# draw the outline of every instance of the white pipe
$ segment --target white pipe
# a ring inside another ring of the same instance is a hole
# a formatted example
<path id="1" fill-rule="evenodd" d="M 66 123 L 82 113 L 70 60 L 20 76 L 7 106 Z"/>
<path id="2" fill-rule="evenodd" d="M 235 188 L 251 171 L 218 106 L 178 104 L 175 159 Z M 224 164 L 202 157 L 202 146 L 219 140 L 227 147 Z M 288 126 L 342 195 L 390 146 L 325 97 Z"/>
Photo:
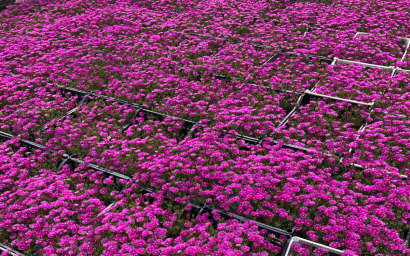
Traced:
<path id="1" fill-rule="evenodd" d="M 396 67 L 392 66 L 386 66 L 371 64 L 362 62 L 346 60 L 335 58 L 335 64 L 333 65 L 336 65 L 340 63 L 351 65 L 359 65 L 367 67 L 372 67 L 386 69 L 393 69 Z"/>
<path id="2" fill-rule="evenodd" d="M 293 236 L 285 253 L 284 256 L 288 256 L 292 249 L 292 244 L 307 244 L 313 247 L 327 249 L 328 251 L 329 252 L 340 255 L 343 255 L 343 251 L 332 247 L 321 244 L 305 239 L 298 237 L 295 236 L 294 238 Z"/>
<path id="3" fill-rule="evenodd" d="M 309 90 L 306 90 L 305 93 L 306 94 L 314 96 L 318 96 L 324 98 L 328 98 L 336 100 L 341 101 L 347 102 L 360 105 L 373 106 L 374 104 L 373 102 L 369 103 L 362 102 L 353 100 L 347 99 L 336 97 L 331 96 L 323 94 L 315 93 Z"/>

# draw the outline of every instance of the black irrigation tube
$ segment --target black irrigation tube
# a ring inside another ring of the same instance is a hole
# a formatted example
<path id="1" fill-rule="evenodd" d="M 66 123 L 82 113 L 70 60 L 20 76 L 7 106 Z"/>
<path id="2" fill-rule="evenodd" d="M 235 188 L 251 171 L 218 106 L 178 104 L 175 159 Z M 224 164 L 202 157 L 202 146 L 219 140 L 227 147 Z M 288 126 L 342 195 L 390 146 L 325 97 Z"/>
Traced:
<path id="1" fill-rule="evenodd" d="M 210 212 L 215 211 L 222 216 L 244 222 L 249 220 L 257 224 L 258 228 L 266 230 L 271 234 L 287 236 L 287 237 L 291 237 L 292 235 L 295 231 L 294 229 L 286 231 L 260 222 L 249 219 L 233 213 L 220 209 L 217 208 L 211 205 L 206 205 L 202 208 L 206 211 Z"/>
<path id="2" fill-rule="evenodd" d="M 12 139 L 14 136 L 10 134 L 0 131 L 0 138 L 4 140 L 12 140 Z"/>
<path id="3" fill-rule="evenodd" d="M 56 120 L 60 120 L 65 118 L 70 115 L 71 115 L 81 107 L 89 97 L 88 93 L 87 95 L 83 95 L 82 94 L 81 99 L 77 105 L 72 109 L 68 111 L 68 112 L 61 116 L 55 119 Z M 42 133 L 50 127 L 44 126 L 40 131 L 40 133 Z"/>
<path id="4" fill-rule="evenodd" d="M 122 105 L 126 105 L 136 107 L 138 111 L 143 112 L 154 115 L 163 119 L 164 117 L 176 118 L 192 125 L 196 125 L 199 123 L 194 121 L 173 116 L 150 110 L 143 106 L 143 105 L 117 99 L 113 97 L 107 96 L 93 92 L 86 91 L 82 90 L 76 88 L 59 86 L 60 89 L 64 91 L 70 92 L 77 95 L 83 95 L 83 96 L 87 95 L 90 97 L 96 97 L 104 99 L 104 100 L 116 102 Z M 134 113 L 135 117 L 136 116 L 138 115 Z M 129 123 L 125 125 L 130 125 L 130 123 Z"/>
<path id="5" fill-rule="evenodd" d="M 166 117 L 177 118 L 184 121 L 184 123 L 187 123 L 193 127 L 198 126 L 202 126 L 198 122 L 164 114 L 154 111 L 147 109 L 141 105 L 133 103 L 127 101 L 119 100 L 114 98 L 91 92 L 89 92 L 69 87 L 59 87 L 63 90 L 69 91 L 77 94 L 88 95 L 92 96 L 99 97 L 126 105 L 133 106 L 141 109 L 141 111 L 161 117 Z M 253 145 L 259 145 L 266 139 L 260 139 L 253 137 L 239 134 L 235 137 L 240 140 L 244 140 L 247 143 Z M 296 150 L 307 151 L 312 151 L 312 149 L 307 148 L 290 144 L 284 143 L 282 147 Z M 305 104 L 305 93 L 297 93 L 301 95 L 300 98 L 302 104 Z M 275 144 L 278 144 L 278 141 L 274 141 Z M 278 89 L 282 92 L 283 90 Z"/>
<path id="6" fill-rule="evenodd" d="M 165 117 L 177 118 L 184 121 L 184 127 L 187 123 L 193 128 L 201 125 L 197 122 L 168 115 L 147 109 L 143 105 L 117 99 L 113 97 L 102 95 L 94 92 L 86 91 L 70 87 L 59 86 L 60 89 L 66 92 L 70 92 L 83 98 L 77 107 L 70 111 L 65 115 L 63 117 L 68 115 L 75 111 L 82 103 L 85 97 L 93 96 L 116 102 L 120 104 L 137 107 L 137 109 L 133 116 L 134 118 L 142 111 L 160 117 L 161 121 Z M 302 93 L 286 90 L 276 89 L 265 86 L 254 84 L 249 85 L 264 87 L 280 92 L 292 92 L 300 95 L 298 102 L 298 105 L 304 105 L 308 103 L 312 97 L 331 98 L 335 100 L 349 102 L 353 104 L 360 104 L 370 106 L 374 106 L 371 104 L 325 95 L 318 94 L 308 90 Z M 291 52 L 281 49 L 263 64 L 272 62 L 281 56 L 281 53 L 305 56 L 309 58 L 317 58 L 328 63 L 333 62 L 333 59 L 321 56 Z M 254 137 L 239 134 L 235 137 L 240 140 L 243 140 L 247 143 L 253 145 L 261 145 L 266 138 L 259 139 Z M 282 147 L 306 152 L 315 150 L 308 148 L 290 144 L 284 143 Z M 297 105 L 284 119 L 281 123 L 281 125 L 294 114 L 298 107 Z M 215 79 L 231 81 L 230 77 L 220 75 L 216 75 Z M 126 124 L 119 129 L 124 132 L 132 123 L 133 118 Z M 201 35 L 192 33 L 192 35 L 199 36 Z M 279 142 L 275 140 L 273 143 L 278 144 Z M 189 129 L 189 126 L 184 128 Z M 181 69 L 185 69 L 182 66 Z"/>
<path id="7" fill-rule="evenodd" d="M 197 212 L 196 217 L 204 212 L 211 212 L 215 211 L 223 217 L 231 219 L 235 219 L 242 222 L 246 221 L 250 221 L 256 224 L 259 230 L 265 230 L 272 234 L 288 237 L 285 243 L 282 247 L 281 256 L 285 256 L 288 249 L 290 245 L 292 237 L 295 236 L 295 231 L 294 229 L 286 231 L 269 225 L 246 218 L 239 215 L 222 210 L 210 205 L 205 204 L 202 206 L 195 204 L 190 203 L 191 207 Z M 132 180 L 132 178 L 96 165 L 92 164 L 88 164 L 81 160 L 75 158 L 66 154 L 61 155 L 65 158 L 66 161 L 64 161 L 60 164 L 61 168 L 67 161 L 71 161 L 80 164 L 85 164 L 89 168 L 117 178 L 123 179 L 128 181 Z M 20 142 L 31 147 L 43 150 L 47 150 L 45 146 L 27 140 L 19 139 Z M 10 134 L 6 133 L 0 131 L 0 139 L 12 140 L 14 136 Z M 138 186 L 142 191 L 146 193 L 156 193 L 156 191 L 152 188 L 144 186 Z M 20 255 L 25 256 L 22 254 L 17 252 L 6 246 L 3 246 L 7 250 L 11 251 L 13 255 Z M 409 243 L 410 237 L 410 231 L 409 231 L 406 238 L 406 243 Z M 2 246 L 0 243 L 0 249 L 2 249 Z"/>
<path id="8" fill-rule="evenodd" d="M 372 110 L 374 106 L 374 103 L 367 103 L 355 101 L 347 99 L 329 96 L 328 95 L 318 94 L 313 92 L 316 86 L 320 81 L 314 85 L 310 90 L 306 90 L 305 92 L 301 93 L 296 105 L 285 117 L 282 121 L 279 126 L 280 127 L 286 124 L 287 122 L 293 115 L 301 105 L 305 105 L 309 103 L 312 97 L 325 98 L 329 98 L 338 101 L 348 102 L 349 103 L 359 105 L 364 105 L 369 107 L 369 117 Z M 288 148 L 301 151 L 309 152 L 313 152 L 327 154 L 323 152 L 317 152 L 316 150 L 304 147 L 284 143 L 282 146 L 284 148 Z M 363 122 L 359 130 L 360 131 L 366 127 L 367 123 L 367 117 Z M 328 153 L 339 158 L 341 157 L 337 154 L 332 154 Z M 274 144 L 279 144 L 275 139 Z M 341 162 L 341 158 L 339 162 Z"/>
<path id="9" fill-rule="evenodd" d="M 70 166 L 70 170 L 74 170 L 75 168 L 75 162 L 72 161 L 72 158 L 76 157 L 73 155 L 65 155 L 64 154 L 63 159 L 57 168 L 57 172 L 61 170 L 62 169 L 64 165 L 68 164 Z"/>
<path id="10" fill-rule="evenodd" d="M 316 151 L 316 150 L 309 148 L 304 147 L 291 144 L 285 143 L 284 143 L 280 146 L 283 148 L 291 149 L 299 151 L 309 152 L 313 152 L 327 154 L 325 153 Z M 278 144 L 280 143 L 276 140 L 274 140 L 273 142 L 274 144 Z"/>
<path id="11" fill-rule="evenodd" d="M 99 94 L 94 92 L 86 91 L 79 89 L 70 87 L 58 86 L 62 91 L 69 92 L 76 95 L 80 97 L 85 97 L 83 96 L 87 95 L 90 97 L 96 97 L 101 98 L 108 101 L 113 101 L 118 103 L 122 105 L 126 105 L 144 109 L 144 106 L 139 104 L 133 103 L 126 101 L 120 100 L 113 97 L 108 96 Z"/>
<path id="12" fill-rule="evenodd" d="M 297 101 L 296 105 L 284 118 L 279 125 L 279 127 L 280 127 L 286 124 L 286 123 L 297 110 L 298 109 L 300 105 L 304 105 L 308 103 L 310 100 L 310 95 L 308 98 L 306 92 L 303 93 L 299 93 L 299 97 Z M 320 153 L 313 149 L 295 145 L 286 143 L 282 143 L 281 147 L 300 151 L 309 152 L 315 152 Z M 279 144 L 278 140 L 274 140 L 273 143 L 275 144 Z M 317 84 L 315 85 L 314 85 L 312 89 L 314 89 Z M 324 152 L 319 152 L 322 153 Z"/>
<path id="13" fill-rule="evenodd" d="M 250 221 L 255 222 L 259 229 L 263 229 L 268 231 L 270 233 L 277 235 L 282 235 L 288 237 L 287 244 L 284 245 L 286 246 L 292 237 L 294 230 L 286 231 L 275 227 L 243 217 L 239 215 L 222 210 L 209 205 L 202 206 L 190 203 L 199 213 L 216 211 L 221 215 L 227 218 L 234 219 L 241 221 Z M 61 169 L 64 164 L 68 164 L 71 162 L 79 164 L 84 164 L 89 168 L 117 178 L 129 181 L 133 179 L 124 175 L 96 165 L 87 163 L 72 156 L 65 154 L 59 154 L 65 158 L 59 165 L 58 169 Z M 24 144 L 34 148 L 44 150 L 48 150 L 45 146 L 23 139 L 19 139 L 20 142 Z M 154 189 L 144 186 L 138 186 L 142 191 L 146 193 L 157 193 Z M 0 131 L 0 138 L 10 140 L 14 138 L 14 136 L 10 134 L 6 133 Z M 287 251 L 284 248 L 283 252 Z"/>
<path id="14" fill-rule="evenodd" d="M 97 97 L 101 97 L 108 100 L 108 99 L 125 105 L 134 106 L 141 109 L 141 111 L 158 116 L 165 117 L 177 118 L 184 121 L 184 124 L 187 123 L 193 127 L 198 126 L 202 126 L 198 122 L 164 114 L 154 111 L 147 109 L 141 105 L 121 100 L 118 100 L 112 97 L 104 96 L 96 93 L 92 93 L 74 88 L 68 87 L 59 87 L 63 90 L 69 91 L 77 94 L 88 95 Z M 257 145 L 262 143 L 265 139 L 260 139 L 253 137 L 239 134 L 235 136 L 237 139 L 242 140 L 251 145 Z M 290 144 L 285 143 L 281 147 L 297 150 L 308 151 L 312 151 L 312 149 L 302 147 Z M 276 144 L 279 142 L 275 141 L 273 142 Z M 278 89 L 278 91 L 284 91 L 279 89 Z M 304 95 L 302 92 L 302 96 Z"/>
<path id="15" fill-rule="evenodd" d="M 78 164 L 83 164 L 87 166 L 87 168 L 93 169 L 93 170 L 102 172 L 102 173 L 110 175 L 117 178 L 127 180 L 127 181 L 132 179 L 131 178 L 127 176 L 120 173 L 116 172 L 110 170 L 99 166 L 94 164 L 86 163 L 85 161 L 77 159 L 78 158 L 70 158 L 70 160 Z"/>
<path id="16" fill-rule="evenodd" d="M 234 219 L 243 222 L 250 221 L 256 224 L 259 230 L 265 230 L 274 235 L 279 236 L 284 236 L 288 238 L 282 249 L 282 256 L 286 251 L 291 239 L 294 235 L 295 229 L 288 230 L 286 231 L 266 224 L 246 218 L 242 216 L 220 209 L 206 203 L 200 205 L 193 203 L 188 203 L 191 207 L 191 215 L 199 216 L 204 213 L 209 213 L 216 212 L 225 218 L 230 219 Z M 139 184 L 139 189 L 144 193 L 155 194 L 157 191 L 152 188 L 140 185 Z M 172 199 L 164 198 L 166 200 L 170 200 Z"/>
<path id="17" fill-rule="evenodd" d="M 229 82 L 231 81 L 231 78 L 227 76 L 221 75 L 215 75 L 214 78 L 218 80 L 223 80 Z"/>
<path id="18" fill-rule="evenodd" d="M 44 151 L 48 151 L 56 154 L 64 158 L 63 162 L 68 163 L 73 162 L 79 164 L 83 164 L 87 166 L 87 167 L 96 171 L 100 171 L 107 174 L 117 178 L 126 180 L 130 180 L 131 178 L 120 173 L 115 172 L 105 168 L 92 164 L 86 163 L 85 161 L 81 160 L 69 155 L 65 154 L 59 154 L 57 150 L 52 149 L 48 148 L 45 146 L 28 140 L 22 139 L 19 138 L 7 133 L 0 131 L 0 139 L 11 140 L 14 138 L 18 139 L 20 143 L 31 148 L 40 149 Z"/>
<path id="19" fill-rule="evenodd" d="M 48 148 L 43 145 L 25 139 L 21 139 L 17 137 L 16 137 L 19 141 L 22 144 L 28 147 L 29 148 L 40 149 L 46 151 L 59 154 L 58 153 L 58 151 L 53 149 Z M 0 131 L 0 139 L 7 140 L 12 140 L 15 136 L 11 134 Z M 70 157 L 66 154 L 62 154 L 64 155 L 58 154 L 64 157 Z"/>
<path id="20" fill-rule="evenodd" d="M 142 112 L 143 112 L 154 115 L 162 119 L 166 117 L 175 118 L 184 121 L 184 125 L 187 124 L 192 127 L 198 126 L 202 126 L 199 123 L 191 120 L 184 119 L 177 117 L 150 110 L 139 104 L 132 103 L 127 101 L 119 100 L 112 97 L 110 97 L 99 94 L 78 89 L 69 87 L 60 87 L 60 89 L 79 95 L 86 95 L 98 97 L 116 102 L 120 104 L 131 106 L 133 106 L 140 110 Z M 256 138 L 248 136 L 242 135 L 236 135 L 237 139 L 243 140 L 248 143 L 251 144 L 255 144 L 253 145 L 259 144 L 260 140 Z M 128 128 L 130 124 L 130 122 L 129 122 L 124 126 L 123 127 L 124 129 Z M 126 128 L 124 127 L 127 126 Z"/>
<path id="21" fill-rule="evenodd" d="M 273 234 L 286 236 L 288 238 L 282 249 L 282 255 L 285 255 L 293 236 L 294 230 L 286 231 L 255 221 L 249 219 L 205 204 L 203 206 L 192 204 L 192 207 L 199 213 L 217 211 L 222 216 L 226 218 L 236 219 L 240 221 L 245 221 L 249 220 L 255 222 L 259 229 L 264 229 Z M 63 154 L 61 155 L 64 159 L 59 165 L 58 169 L 61 169 L 65 164 L 69 164 L 72 169 L 74 164 L 84 164 L 89 168 L 117 178 L 129 181 L 133 179 L 124 175 L 93 164 L 88 164 L 72 155 Z M 84 91 L 73 88 L 62 88 L 75 93 L 88 96 L 90 95 L 105 98 L 103 99 L 112 100 L 119 103 L 138 107 L 138 110 L 134 114 L 135 117 L 141 110 L 161 117 L 168 116 L 154 111 L 140 108 L 140 105 L 124 101 L 120 101 L 114 98 Z M 237 135 L 237 138 L 245 141 L 250 144 L 260 144 L 265 139 L 259 139 L 248 136 L 241 135 Z M 46 147 L 37 143 L 22 139 L 19 139 L 20 142 L 30 147 L 44 150 L 48 150 Z M 309 151 L 313 151 L 311 149 L 289 144 L 283 144 L 282 147 L 296 150 Z M 11 140 L 14 136 L 0 131 L 0 138 Z M 306 94 L 302 93 L 298 101 L 301 104 L 306 104 L 310 99 L 305 100 Z M 152 188 L 141 186 L 141 189 L 146 193 L 155 193 L 156 191 Z M 184 120 L 191 123 L 193 127 L 199 123 L 188 120 Z M 51 152 L 58 153 L 56 150 L 50 150 Z M 274 143 L 278 143 L 276 140 Z"/>
<path id="22" fill-rule="evenodd" d="M 281 256 L 285 256 L 291 241 L 291 240 L 294 235 L 295 230 L 294 229 L 286 231 L 260 222 L 254 221 L 236 214 L 219 209 L 214 207 L 210 205 L 205 205 L 201 208 L 200 213 L 203 211 L 206 212 L 213 212 L 215 211 L 220 215 L 226 218 L 230 219 L 234 219 L 243 222 L 247 221 L 251 221 L 257 225 L 259 230 L 265 230 L 271 234 L 273 234 L 276 236 L 284 236 L 287 238 L 285 243 L 283 245 L 279 244 L 282 247 L 281 252 Z"/>
<path id="23" fill-rule="evenodd" d="M 292 52 L 285 52 L 286 54 L 301 55 L 305 56 L 310 59 L 316 58 L 320 61 L 324 62 L 328 64 L 331 64 L 334 60 L 334 58 L 329 58 L 324 56 L 311 54 L 302 53 Z"/>

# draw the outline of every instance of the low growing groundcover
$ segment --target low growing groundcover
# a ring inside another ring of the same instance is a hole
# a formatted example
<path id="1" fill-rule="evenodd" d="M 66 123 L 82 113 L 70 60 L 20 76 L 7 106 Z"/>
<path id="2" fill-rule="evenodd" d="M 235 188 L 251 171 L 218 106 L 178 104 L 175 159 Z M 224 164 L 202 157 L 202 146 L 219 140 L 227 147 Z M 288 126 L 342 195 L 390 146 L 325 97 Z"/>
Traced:
<path id="1" fill-rule="evenodd" d="M 410 173 L 410 70 L 409 66 L 410 26 L 410 5 L 408 0 L 355 1 L 347 0 L 228 0 L 224 1 L 178 0 L 173 1 L 131 0 L 22 0 L 9 3 L 0 13 L 0 249 L 3 255 L 199 255 L 378 255 L 410 255 L 410 184 L 407 178 Z"/>

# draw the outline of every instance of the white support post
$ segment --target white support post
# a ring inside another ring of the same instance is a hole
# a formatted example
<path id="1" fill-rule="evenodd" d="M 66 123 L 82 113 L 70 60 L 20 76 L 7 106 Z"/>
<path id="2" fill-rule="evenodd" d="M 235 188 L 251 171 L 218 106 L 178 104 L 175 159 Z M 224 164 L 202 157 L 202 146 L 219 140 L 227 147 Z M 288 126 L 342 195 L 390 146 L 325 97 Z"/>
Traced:
<path id="1" fill-rule="evenodd" d="M 390 69 L 395 69 L 395 67 L 393 66 L 385 66 L 373 64 L 361 62 L 355 61 L 345 60 L 337 58 L 335 58 L 334 64 L 332 63 L 334 65 L 342 64 L 351 65 L 358 65 L 373 68 Z"/>
<path id="2" fill-rule="evenodd" d="M 363 32 L 357 32 L 354 36 L 354 38 L 358 36 L 359 35 L 364 35 L 369 34 L 371 33 Z"/>
<path id="3" fill-rule="evenodd" d="M 309 90 L 307 90 L 306 89 L 305 94 L 319 97 L 324 98 L 328 98 L 339 101 L 348 102 L 353 104 L 369 106 L 373 106 L 374 104 L 373 102 L 369 103 L 362 102 L 353 100 L 336 97 L 331 96 L 323 94 L 315 93 Z"/>
<path id="4" fill-rule="evenodd" d="M 343 255 L 343 251 L 332 247 L 321 244 L 305 239 L 295 236 L 291 238 L 291 240 L 288 247 L 286 252 L 285 252 L 284 256 L 288 256 L 293 250 L 292 248 L 292 244 L 306 244 L 312 247 L 325 249 L 328 250 L 329 253 L 332 253 L 336 255 Z"/>
<path id="5" fill-rule="evenodd" d="M 410 38 L 399 36 L 396 37 L 402 39 L 405 41 L 405 50 L 403 55 L 401 59 L 401 61 L 403 61 L 408 52 L 408 51 L 410 44 Z M 354 38 L 358 36 L 359 35 L 367 35 L 372 33 L 362 32 L 357 32 L 354 36 Z"/>

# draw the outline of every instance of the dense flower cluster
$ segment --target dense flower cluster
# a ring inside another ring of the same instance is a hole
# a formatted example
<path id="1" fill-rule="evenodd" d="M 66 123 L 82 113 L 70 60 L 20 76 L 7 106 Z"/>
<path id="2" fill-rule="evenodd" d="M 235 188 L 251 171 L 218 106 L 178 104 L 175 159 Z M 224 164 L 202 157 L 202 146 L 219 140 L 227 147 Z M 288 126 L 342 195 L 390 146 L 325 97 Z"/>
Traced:
<path id="1" fill-rule="evenodd" d="M 289 239 L 260 228 L 257 223 L 263 223 L 309 240 L 344 251 L 344 255 L 410 255 L 407 235 L 410 229 L 410 184 L 406 178 L 410 173 L 410 58 L 409 1 L 299 0 L 154 1 L 150 0 L 22 0 L 10 5 L 0 13 L 0 131 L 15 136 L 0 142 L 0 243 L 30 255 L 281 255 Z M 291 249 L 291 255 L 326 255 L 327 249 L 310 250 L 306 245 L 294 243 Z M 249 220 L 242 223 L 206 206 L 237 214 Z M 96 165 L 130 178 L 122 179 L 90 167 Z M 23 140 L 35 142 L 45 147 L 30 148 L 24 145 Z"/>

